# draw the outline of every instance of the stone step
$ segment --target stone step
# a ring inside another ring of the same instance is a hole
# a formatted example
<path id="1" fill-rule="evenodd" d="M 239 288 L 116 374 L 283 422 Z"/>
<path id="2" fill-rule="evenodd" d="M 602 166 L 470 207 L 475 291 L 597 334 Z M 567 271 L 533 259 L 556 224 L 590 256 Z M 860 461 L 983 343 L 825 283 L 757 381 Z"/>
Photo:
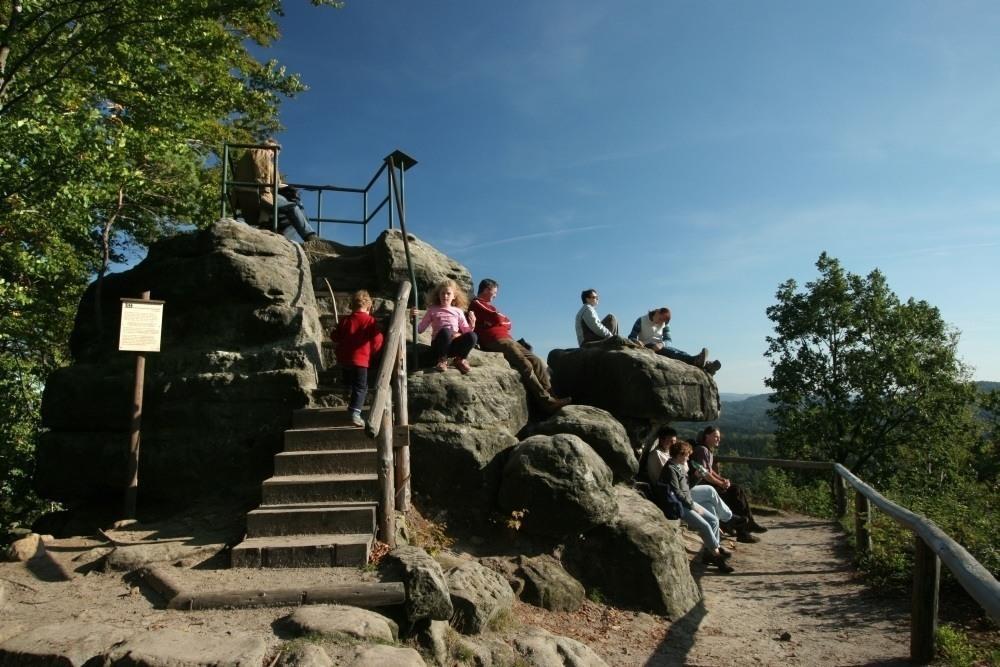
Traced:
<path id="1" fill-rule="evenodd" d="M 351 426 L 345 426 L 318 428 L 290 429 L 284 432 L 284 452 L 301 451 L 322 451 L 367 449 L 375 446 L 375 441 L 366 435 L 363 427 Z"/>
<path id="2" fill-rule="evenodd" d="M 262 537 L 313 534 L 362 534 L 375 532 L 376 510 L 377 504 L 373 502 L 351 502 L 335 505 L 324 503 L 311 503 L 296 505 L 265 505 L 247 514 L 247 536 L 251 538 Z"/>
<path id="3" fill-rule="evenodd" d="M 338 473 L 359 473 L 376 474 L 377 450 L 372 447 L 359 449 L 311 450 L 297 450 L 278 453 L 274 459 L 274 475 L 279 476 L 304 475 Z M 375 441 L 369 439 L 367 444 L 371 446 Z"/>
<path id="4" fill-rule="evenodd" d="M 335 408 L 307 408 L 295 410 L 292 418 L 293 429 L 301 429 L 340 426 L 351 426 L 350 418 L 346 406 Z"/>
<path id="5" fill-rule="evenodd" d="M 337 473 L 338 474 L 277 476 L 264 480 L 262 487 L 262 505 L 276 505 L 294 503 L 327 502 L 331 504 L 342 501 L 373 501 L 378 498 L 379 490 L 378 478 L 376 474 L 359 474 Z"/>
<path id="6" fill-rule="evenodd" d="M 231 550 L 231 564 L 233 568 L 288 567 L 364 566 L 367 562 L 374 536 L 370 534 L 297 535 L 248 538 Z"/>

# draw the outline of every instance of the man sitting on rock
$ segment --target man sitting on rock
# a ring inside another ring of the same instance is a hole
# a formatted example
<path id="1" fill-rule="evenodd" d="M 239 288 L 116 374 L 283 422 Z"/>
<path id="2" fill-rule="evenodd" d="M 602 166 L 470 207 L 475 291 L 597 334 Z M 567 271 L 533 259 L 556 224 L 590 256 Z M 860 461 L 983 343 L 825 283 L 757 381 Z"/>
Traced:
<path id="1" fill-rule="evenodd" d="M 499 286 L 497 281 L 487 278 L 480 281 L 477 297 L 470 303 L 470 309 L 475 315 L 475 332 L 478 336 L 479 346 L 484 351 L 501 353 L 513 369 L 518 372 L 528 393 L 539 407 L 548 414 L 552 414 L 571 402 L 571 398 L 556 398 L 552 396 L 548 370 L 543 361 L 511 336 L 511 320 L 500 312 L 493 303 L 498 293 Z"/>
<path id="2" fill-rule="evenodd" d="M 599 298 L 597 291 L 593 289 L 586 289 L 581 294 L 583 305 L 576 315 L 575 322 L 575 328 L 578 344 L 580 348 L 589 343 L 601 342 L 611 338 L 618 337 L 618 322 L 613 314 L 609 314 L 603 319 L 598 318 L 596 308 Z"/>
<path id="3" fill-rule="evenodd" d="M 692 355 L 668 345 L 670 341 L 669 324 L 671 317 L 671 310 L 667 307 L 660 307 L 650 311 L 636 320 L 631 331 L 628 336 L 629 340 L 635 341 L 663 356 L 680 361 L 701 368 L 712 376 L 721 368 L 721 364 L 718 360 L 708 361 L 708 349 L 704 347 L 698 355 Z"/>
<path id="4" fill-rule="evenodd" d="M 243 186 L 234 186 L 234 195 L 246 222 L 251 225 L 266 228 L 270 228 L 270 218 L 276 205 L 278 217 L 278 229 L 281 234 L 291 225 L 305 242 L 319 237 L 312 228 L 294 188 L 279 182 L 277 192 L 273 192 L 275 176 L 276 155 L 280 147 L 273 139 L 268 139 L 264 145 L 275 147 L 272 151 L 266 148 L 249 148 L 234 165 L 236 181 L 248 183 L 253 181 L 261 185 L 257 187 Z"/>

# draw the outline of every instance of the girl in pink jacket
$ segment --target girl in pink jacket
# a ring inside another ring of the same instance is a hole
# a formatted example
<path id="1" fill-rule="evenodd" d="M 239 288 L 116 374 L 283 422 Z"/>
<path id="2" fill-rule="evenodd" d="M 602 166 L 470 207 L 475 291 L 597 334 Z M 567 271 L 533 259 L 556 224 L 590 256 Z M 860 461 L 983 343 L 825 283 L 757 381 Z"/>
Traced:
<path id="1" fill-rule="evenodd" d="M 474 332 L 475 316 L 470 312 L 467 319 L 464 311 L 467 306 L 467 297 L 452 280 L 446 280 L 438 285 L 429 296 L 430 305 L 416 330 L 421 333 L 430 325 L 432 332 L 431 348 L 437 360 L 436 369 L 443 372 L 447 369 L 449 356 L 452 358 L 454 366 L 463 374 L 467 374 L 471 369 L 466 358 L 477 342 L 477 336 Z"/>

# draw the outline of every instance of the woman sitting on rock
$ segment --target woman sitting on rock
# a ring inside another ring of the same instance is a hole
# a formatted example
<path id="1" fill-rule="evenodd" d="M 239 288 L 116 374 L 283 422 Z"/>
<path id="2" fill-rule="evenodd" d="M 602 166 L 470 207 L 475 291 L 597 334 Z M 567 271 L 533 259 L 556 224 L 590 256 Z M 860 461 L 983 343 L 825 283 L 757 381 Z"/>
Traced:
<path id="1" fill-rule="evenodd" d="M 671 310 L 666 307 L 659 307 L 649 311 L 646 315 L 639 317 L 634 324 L 628 338 L 639 343 L 661 355 L 704 369 L 708 374 L 713 375 L 721 368 L 721 364 L 718 360 L 708 361 L 708 349 L 704 347 L 698 355 L 691 355 L 666 344 L 670 342 L 669 324 L 671 317 Z"/>
<path id="2" fill-rule="evenodd" d="M 433 289 L 429 297 L 430 306 L 416 328 L 421 334 L 430 325 L 432 332 L 431 348 L 437 360 L 435 367 L 438 371 L 446 372 L 450 356 L 455 367 L 463 374 L 470 373 L 470 368 L 466 358 L 476 344 L 477 336 L 473 330 L 475 323 L 475 314 L 470 312 L 467 319 L 464 311 L 468 305 L 468 298 L 453 280 L 446 280 Z M 411 315 L 415 315 L 417 309 L 411 309 Z"/>
<path id="3" fill-rule="evenodd" d="M 721 442 L 722 434 L 717 426 L 708 426 L 699 434 L 698 444 L 694 449 L 691 457 L 693 474 L 692 479 L 696 486 L 709 485 L 715 488 L 719 496 L 732 510 L 738 521 L 730 526 L 725 525 L 722 527 L 736 533 L 739 542 L 751 543 L 759 542 L 759 538 L 751 534 L 767 532 L 766 528 L 758 524 L 754 518 L 748 495 L 741 486 L 718 474 L 714 469 L 714 455 Z"/>
<path id="4" fill-rule="evenodd" d="M 702 559 L 705 564 L 716 566 L 723 573 L 733 573 L 733 568 L 726 562 L 732 553 L 720 546 L 719 518 L 693 500 L 687 480 L 687 461 L 692 451 L 691 445 L 684 441 L 674 441 L 669 448 L 670 457 L 667 465 L 660 477 L 660 481 L 669 484 L 684 507 L 682 518 L 691 528 L 699 532 L 704 548 Z"/>

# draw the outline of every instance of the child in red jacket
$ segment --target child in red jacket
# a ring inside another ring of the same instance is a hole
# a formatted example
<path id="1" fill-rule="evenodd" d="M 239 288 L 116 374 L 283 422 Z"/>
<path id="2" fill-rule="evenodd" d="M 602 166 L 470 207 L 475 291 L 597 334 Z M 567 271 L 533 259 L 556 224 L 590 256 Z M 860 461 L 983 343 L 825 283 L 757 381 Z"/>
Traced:
<path id="1" fill-rule="evenodd" d="M 364 426 L 361 411 L 367 392 L 367 376 L 372 357 L 380 350 L 383 342 L 383 336 L 376 321 L 370 314 L 372 299 L 366 290 L 359 290 L 352 295 L 351 302 L 352 313 L 343 319 L 331 332 L 331 337 L 336 345 L 337 364 L 342 367 L 343 381 L 350 389 L 349 409 L 352 423 L 358 426 Z"/>

